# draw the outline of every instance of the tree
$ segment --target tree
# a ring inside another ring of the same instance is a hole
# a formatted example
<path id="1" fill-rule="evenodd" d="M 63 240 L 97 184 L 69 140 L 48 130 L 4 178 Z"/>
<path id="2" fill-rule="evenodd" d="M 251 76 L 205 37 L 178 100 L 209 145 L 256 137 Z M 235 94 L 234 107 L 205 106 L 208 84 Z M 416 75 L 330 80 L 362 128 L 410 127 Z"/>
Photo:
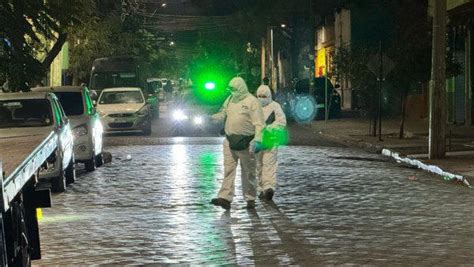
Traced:
<path id="1" fill-rule="evenodd" d="M 237 30 L 229 34 L 236 35 L 240 37 L 239 41 L 240 53 L 236 54 L 238 63 L 240 66 L 260 65 L 260 49 L 257 50 L 255 54 L 250 54 L 245 51 L 249 42 L 251 47 L 259 48 L 262 43 L 262 37 L 268 36 L 268 31 L 270 27 L 279 28 L 284 22 L 288 27 L 285 32 L 292 32 L 286 36 L 291 40 L 279 47 L 285 50 L 285 55 L 289 55 L 290 60 L 292 69 L 291 74 L 296 77 L 298 73 L 297 69 L 302 67 L 306 62 L 298 62 L 301 48 L 308 47 L 310 53 L 312 46 L 316 16 L 317 12 L 325 12 L 331 9 L 334 1 L 324 0 L 296 0 L 292 1 L 274 0 L 240 0 L 236 1 L 226 0 L 192 0 L 196 5 L 209 10 L 215 9 L 226 10 L 228 15 L 232 15 L 234 19 Z M 241 69 L 250 77 L 249 68 Z M 305 53 L 304 61 L 308 59 Z M 277 46 L 276 37 L 275 39 L 275 47 Z M 227 8 L 221 8 L 224 4 Z"/>
<path id="2" fill-rule="evenodd" d="M 394 90 L 399 91 L 401 102 L 401 117 L 399 135 L 400 140 L 404 137 L 404 129 L 406 113 L 406 106 L 407 98 L 411 90 L 428 81 L 430 76 L 431 56 L 430 25 L 427 16 L 427 8 L 428 4 L 426 0 L 420 1 L 400 0 L 395 13 L 395 37 L 388 51 L 389 56 L 393 59 L 396 64 L 394 69 L 388 78 L 388 82 L 392 84 Z"/>
<path id="3" fill-rule="evenodd" d="M 399 5 L 396 10 L 395 18 L 397 22 L 395 31 L 396 37 L 390 48 L 389 53 L 390 57 L 396 62 L 396 66 L 394 70 L 388 78 L 394 89 L 400 93 L 401 103 L 401 117 L 399 135 L 400 140 L 404 137 L 404 129 L 406 113 L 406 106 L 407 98 L 411 91 L 430 81 L 430 75 L 432 63 L 432 54 L 431 25 L 430 21 L 427 17 L 428 2 L 425 0 L 416 2 L 408 0 L 401 0 Z M 453 54 L 449 53 L 445 53 L 446 63 L 446 76 L 451 77 L 459 74 L 461 70 L 460 64 L 456 60 Z"/>
<path id="4" fill-rule="evenodd" d="M 148 77 L 156 76 L 159 72 L 165 69 L 169 72 L 176 71 L 177 64 L 173 49 L 167 44 L 159 44 L 150 32 L 143 27 L 143 18 L 134 13 L 134 9 L 124 12 L 121 5 L 116 2 L 98 1 L 95 5 L 94 12 L 90 15 L 89 19 L 80 25 L 72 28 L 69 38 L 71 52 L 70 57 L 70 70 L 73 75 L 73 83 L 76 84 L 83 82 L 87 83 L 93 62 L 95 58 L 123 55 L 132 55 L 138 58 L 141 68 L 142 74 Z"/>
<path id="5" fill-rule="evenodd" d="M 354 88 L 355 101 L 354 105 L 358 108 L 368 113 L 371 117 L 371 122 L 373 122 L 372 134 L 376 136 L 377 106 L 377 101 L 378 87 L 376 77 L 367 67 L 367 60 L 374 51 L 378 51 L 374 44 L 359 42 L 346 47 L 342 47 L 334 50 L 332 55 L 333 61 L 331 62 L 333 71 L 329 76 L 344 77 L 351 81 L 352 88 Z"/>
<path id="6" fill-rule="evenodd" d="M 8 41 L 10 45 L 6 47 L 5 54 L 0 65 L 0 73 L 7 79 L 12 90 L 27 89 L 24 83 L 33 83 L 42 79 L 47 69 L 58 53 L 67 38 L 67 31 L 70 26 L 80 24 L 83 14 L 88 11 L 87 7 L 91 6 L 92 0 L 80 0 L 76 1 L 56 0 L 43 1 L 31 0 L 5 0 L 0 5 L 0 37 Z"/>
<path id="7" fill-rule="evenodd" d="M 427 0 L 419 1 L 401 0 L 395 3 L 381 2 L 376 4 L 393 12 L 391 16 L 393 21 L 388 23 L 393 29 L 385 29 L 389 34 L 384 44 L 384 52 L 395 62 L 395 68 L 387 77 L 385 83 L 386 91 L 394 95 L 399 95 L 401 100 L 401 119 L 399 137 L 403 139 L 406 108 L 406 99 L 412 89 L 418 87 L 429 80 L 430 70 L 430 28 L 427 16 Z M 333 65 L 337 76 L 346 75 L 351 81 L 353 86 L 358 92 L 358 99 L 365 99 L 364 103 L 359 103 L 360 107 L 374 114 L 377 106 L 377 91 L 376 76 L 367 69 L 367 58 L 378 50 L 377 38 L 373 39 L 359 39 L 349 47 L 340 49 L 335 52 Z M 368 3 L 357 2 L 357 8 L 366 8 Z M 375 134 L 375 119 L 374 121 L 374 136 Z M 368 31 L 364 28 L 359 30 Z"/>

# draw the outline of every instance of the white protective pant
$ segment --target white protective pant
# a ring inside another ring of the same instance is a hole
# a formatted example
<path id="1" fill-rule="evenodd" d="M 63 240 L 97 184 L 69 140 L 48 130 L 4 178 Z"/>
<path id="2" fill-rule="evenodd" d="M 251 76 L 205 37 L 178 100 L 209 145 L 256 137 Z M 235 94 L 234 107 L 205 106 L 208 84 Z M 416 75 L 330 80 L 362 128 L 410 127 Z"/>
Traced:
<path id="1" fill-rule="evenodd" d="M 257 177 L 258 181 L 257 186 L 257 192 L 263 192 L 268 189 L 273 189 L 275 192 L 276 186 L 276 173 L 278 165 L 277 158 L 277 152 L 278 152 L 277 148 L 274 148 L 270 150 L 264 150 L 256 155 L 257 159 Z"/>
<path id="2" fill-rule="evenodd" d="M 255 172 L 256 168 L 255 164 L 256 164 L 255 156 L 250 153 L 250 149 L 239 151 L 230 150 L 228 139 L 225 139 L 223 147 L 224 155 L 224 179 L 219 192 L 218 197 L 232 202 L 234 195 L 235 179 L 238 162 L 240 159 L 241 173 L 242 191 L 245 201 L 255 200 L 256 196 L 256 174 Z"/>

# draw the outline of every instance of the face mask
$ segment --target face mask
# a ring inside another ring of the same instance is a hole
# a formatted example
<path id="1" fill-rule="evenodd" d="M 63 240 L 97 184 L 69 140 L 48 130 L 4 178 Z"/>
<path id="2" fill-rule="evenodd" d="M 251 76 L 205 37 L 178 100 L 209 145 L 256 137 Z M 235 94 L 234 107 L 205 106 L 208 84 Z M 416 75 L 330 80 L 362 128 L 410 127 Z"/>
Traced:
<path id="1" fill-rule="evenodd" d="M 258 98 L 262 106 L 266 106 L 266 105 L 270 104 L 271 100 L 270 98 Z"/>

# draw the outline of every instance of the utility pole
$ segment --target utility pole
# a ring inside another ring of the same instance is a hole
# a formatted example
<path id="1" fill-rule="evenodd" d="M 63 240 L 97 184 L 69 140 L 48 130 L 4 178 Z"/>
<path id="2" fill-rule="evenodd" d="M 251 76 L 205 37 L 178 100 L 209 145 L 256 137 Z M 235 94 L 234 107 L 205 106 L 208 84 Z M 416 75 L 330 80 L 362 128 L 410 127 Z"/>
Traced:
<path id="1" fill-rule="evenodd" d="M 260 81 L 262 81 L 266 76 L 266 45 L 265 38 L 262 38 L 261 43 L 261 77 Z"/>
<path id="2" fill-rule="evenodd" d="M 383 83 L 384 79 L 383 70 L 383 62 L 382 41 L 380 41 L 379 48 L 380 59 L 379 72 L 379 90 L 378 111 L 378 140 L 383 142 L 382 137 L 382 112 L 383 92 Z"/>
<path id="3" fill-rule="evenodd" d="M 429 124 L 429 159 L 440 159 L 445 157 L 446 153 L 446 90 L 446 17 L 446 0 L 434 0 L 433 25 L 432 54 L 432 65 L 430 87 L 430 101 Z"/>

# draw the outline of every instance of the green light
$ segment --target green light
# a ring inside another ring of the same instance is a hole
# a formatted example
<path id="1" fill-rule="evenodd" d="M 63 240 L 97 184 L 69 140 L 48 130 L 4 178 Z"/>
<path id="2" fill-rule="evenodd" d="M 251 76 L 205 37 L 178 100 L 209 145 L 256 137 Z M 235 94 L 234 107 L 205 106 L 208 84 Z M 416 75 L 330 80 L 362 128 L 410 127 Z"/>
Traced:
<path id="1" fill-rule="evenodd" d="M 205 84 L 205 88 L 208 90 L 214 90 L 216 88 L 216 84 L 213 82 L 206 82 Z"/>
<path id="2" fill-rule="evenodd" d="M 190 72 L 192 81 L 196 85 L 194 88 L 193 93 L 199 103 L 203 105 L 221 105 L 230 93 L 226 89 L 228 83 L 232 77 L 227 70 L 220 67 L 221 60 L 207 59 L 205 60 L 198 60 L 196 64 L 191 66 Z"/>

